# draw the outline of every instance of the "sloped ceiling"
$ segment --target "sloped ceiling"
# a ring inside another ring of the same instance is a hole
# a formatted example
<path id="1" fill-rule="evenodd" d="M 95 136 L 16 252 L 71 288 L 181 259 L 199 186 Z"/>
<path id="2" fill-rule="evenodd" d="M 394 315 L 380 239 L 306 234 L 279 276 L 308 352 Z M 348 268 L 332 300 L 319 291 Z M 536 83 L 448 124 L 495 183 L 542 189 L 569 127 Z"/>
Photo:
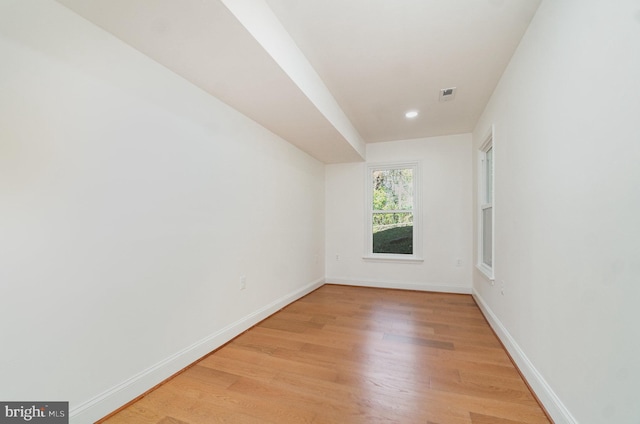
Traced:
<path id="1" fill-rule="evenodd" d="M 336 163 L 364 160 L 366 143 L 471 132 L 541 0 L 145 0 L 57 0 L 61 3 L 325 163 Z M 439 89 L 457 87 L 454 101 L 438 102 Z M 416 109 L 420 114 L 414 119 L 405 119 L 404 112 Z"/>

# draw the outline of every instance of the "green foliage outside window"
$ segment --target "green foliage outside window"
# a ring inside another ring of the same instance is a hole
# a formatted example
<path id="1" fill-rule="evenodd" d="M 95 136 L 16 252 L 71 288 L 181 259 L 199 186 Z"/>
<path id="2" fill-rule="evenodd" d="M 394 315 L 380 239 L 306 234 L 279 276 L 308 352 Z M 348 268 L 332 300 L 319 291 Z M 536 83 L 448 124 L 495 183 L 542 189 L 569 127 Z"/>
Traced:
<path id="1" fill-rule="evenodd" d="M 399 169 L 377 170 L 373 171 L 373 214 L 372 219 L 373 229 L 373 253 L 382 253 L 412 254 L 413 248 L 413 169 Z"/>

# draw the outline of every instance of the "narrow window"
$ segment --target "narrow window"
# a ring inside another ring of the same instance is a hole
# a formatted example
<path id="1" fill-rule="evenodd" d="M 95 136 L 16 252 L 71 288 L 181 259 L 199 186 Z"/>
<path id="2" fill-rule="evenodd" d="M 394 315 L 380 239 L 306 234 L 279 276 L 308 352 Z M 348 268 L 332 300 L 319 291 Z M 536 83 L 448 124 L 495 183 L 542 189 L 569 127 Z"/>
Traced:
<path id="1" fill-rule="evenodd" d="M 478 195 L 479 211 L 478 222 L 479 232 L 478 255 L 478 268 L 490 278 L 493 279 L 494 258 L 494 210 L 493 206 L 494 200 L 494 161 L 493 138 L 491 133 L 480 149 L 479 156 L 479 190 Z"/>
<path id="2" fill-rule="evenodd" d="M 367 208 L 368 212 L 367 243 L 366 256 L 404 259 L 416 257 L 416 253 L 419 248 L 419 227 L 418 194 L 417 187 L 419 179 L 417 162 L 407 164 L 395 164 L 373 165 L 368 167 Z"/>

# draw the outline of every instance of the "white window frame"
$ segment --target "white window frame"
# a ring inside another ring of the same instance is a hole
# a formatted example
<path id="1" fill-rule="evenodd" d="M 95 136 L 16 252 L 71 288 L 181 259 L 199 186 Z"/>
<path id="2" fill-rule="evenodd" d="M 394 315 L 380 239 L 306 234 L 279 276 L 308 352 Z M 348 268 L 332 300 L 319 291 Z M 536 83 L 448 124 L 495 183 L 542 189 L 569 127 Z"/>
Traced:
<path id="1" fill-rule="evenodd" d="M 492 281 L 494 280 L 495 261 L 495 188 L 495 168 L 494 127 L 492 127 L 479 149 L 478 156 L 478 191 L 477 196 L 478 206 L 477 223 L 478 231 L 477 262 L 476 266 L 486 277 Z M 484 263 L 485 249 L 483 212 L 491 207 L 491 264 Z M 487 159 L 487 153 L 491 151 L 491 181 L 488 182 L 487 174 L 489 163 Z"/>
<path id="2" fill-rule="evenodd" d="M 401 162 L 379 163 L 367 164 L 365 172 L 365 199 L 366 203 L 365 208 L 366 215 L 365 220 L 365 251 L 363 259 L 375 261 L 408 262 L 422 262 L 422 224 L 421 181 L 420 162 L 415 161 L 411 162 Z M 373 250 L 373 189 L 373 172 L 379 170 L 390 170 L 393 169 L 412 169 L 413 181 L 412 180 L 413 192 L 413 204 L 411 212 L 413 213 L 413 245 L 412 254 L 400 254 L 374 253 Z"/>

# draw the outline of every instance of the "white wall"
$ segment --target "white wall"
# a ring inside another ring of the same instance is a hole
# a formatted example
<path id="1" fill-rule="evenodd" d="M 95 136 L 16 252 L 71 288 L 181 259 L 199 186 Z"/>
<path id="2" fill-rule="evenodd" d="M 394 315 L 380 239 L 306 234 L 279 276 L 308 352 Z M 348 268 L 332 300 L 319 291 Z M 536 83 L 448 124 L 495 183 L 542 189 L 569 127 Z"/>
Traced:
<path id="1" fill-rule="evenodd" d="M 640 3 L 634 0 L 544 0 L 474 132 L 474 156 L 490 124 L 495 124 L 495 178 L 496 284 L 492 287 L 477 270 L 474 274 L 474 290 L 493 323 L 557 423 L 640 423 L 639 383 L 640 379 L 640 308 L 640 119 Z M 504 282 L 504 296 L 498 289 Z"/>
<path id="2" fill-rule="evenodd" d="M 395 263 L 364 260 L 365 220 L 365 171 L 367 164 L 361 163 L 330 165 L 326 166 L 326 281 L 338 283 L 411 289 L 459 292 L 469 293 L 471 288 L 471 190 L 471 134 L 369 144 L 367 148 L 367 163 L 421 160 L 423 217 L 423 249 L 424 263 Z M 461 267 L 455 262 L 461 258 Z"/>
<path id="3" fill-rule="evenodd" d="M 0 285 L 0 400 L 69 400 L 73 422 L 84 423 L 98 419 L 290 301 L 322 283 L 324 274 L 324 166 L 228 107 L 53 1 L 4 0 L 0 4 Z M 247 276 L 247 290 L 239 291 L 239 276 Z"/>

